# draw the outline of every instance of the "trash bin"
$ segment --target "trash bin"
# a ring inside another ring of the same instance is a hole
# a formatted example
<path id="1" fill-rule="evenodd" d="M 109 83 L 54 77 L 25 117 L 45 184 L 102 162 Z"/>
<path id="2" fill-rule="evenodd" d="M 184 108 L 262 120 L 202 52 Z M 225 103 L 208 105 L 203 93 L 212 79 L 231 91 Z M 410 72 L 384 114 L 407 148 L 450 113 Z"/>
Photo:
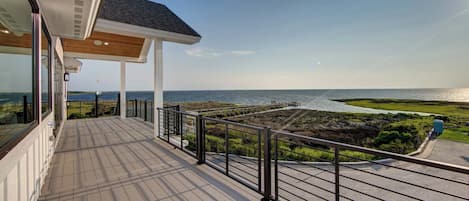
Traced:
<path id="1" fill-rule="evenodd" d="M 444 121 L 439 119 L 435 119 L 433 123 L 434 127 L 433 132 L 435 133 L 433 134 L 440 135 L 443 133 L 444 127 Z"/>

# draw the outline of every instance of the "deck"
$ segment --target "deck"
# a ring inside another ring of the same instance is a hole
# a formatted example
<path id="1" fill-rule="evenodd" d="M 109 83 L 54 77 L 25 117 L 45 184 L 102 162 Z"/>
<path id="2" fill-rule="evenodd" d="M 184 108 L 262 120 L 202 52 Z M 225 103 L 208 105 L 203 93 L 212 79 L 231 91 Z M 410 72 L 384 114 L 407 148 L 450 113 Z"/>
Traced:
<path id="1" fill-rule="evenodd" d="M 151 200 L 261 200 L 261 195 L 253 191 L 205 165 L 196 165 L 196 160 L 190 156 L 162 141 L 153 138 L 153 129 L 141 121 L 134 119 L 122 119 L 115 117 L 93 119 L 71 120 L 66 121 L 62 135 L 60 139 L 41 193 L 40 200 L 120 200 L 124 201 Z"/>

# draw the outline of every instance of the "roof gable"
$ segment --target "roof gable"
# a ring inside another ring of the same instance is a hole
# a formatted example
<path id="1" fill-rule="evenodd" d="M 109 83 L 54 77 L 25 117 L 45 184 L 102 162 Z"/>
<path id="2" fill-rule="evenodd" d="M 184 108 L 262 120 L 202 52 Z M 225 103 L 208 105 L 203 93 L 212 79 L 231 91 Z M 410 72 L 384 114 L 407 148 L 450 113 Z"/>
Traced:
<path id="1" fill-rule="evenodd" d="M 188 25 L 168 8 L 164 5 L 146 0 L 103 0 L 99 13 L 98 18 L 139 26 L 176 33 L 193 36 L 201 37 L 197 32 Z"/>

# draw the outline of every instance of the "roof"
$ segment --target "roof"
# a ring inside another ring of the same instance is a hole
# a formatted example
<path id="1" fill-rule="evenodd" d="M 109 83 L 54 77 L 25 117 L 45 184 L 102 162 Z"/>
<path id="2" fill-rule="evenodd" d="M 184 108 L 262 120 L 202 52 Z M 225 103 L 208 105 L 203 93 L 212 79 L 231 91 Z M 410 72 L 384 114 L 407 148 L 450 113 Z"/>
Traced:
<path id="1" fill-rule="evenodd" d="M 98 18 L 139 26 L 187 35 L 198 37 L 202 37 L 199 34 L 168 8 L 164 5 L 147 0 L 103 0 L 99 13 Z"/>

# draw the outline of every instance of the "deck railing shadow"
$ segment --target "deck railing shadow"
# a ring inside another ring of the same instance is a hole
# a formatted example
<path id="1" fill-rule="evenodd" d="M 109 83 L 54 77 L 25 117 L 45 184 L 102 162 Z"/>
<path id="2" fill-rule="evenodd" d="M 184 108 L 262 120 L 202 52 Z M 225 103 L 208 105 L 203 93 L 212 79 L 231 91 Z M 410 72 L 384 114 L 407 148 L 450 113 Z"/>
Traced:
<path id="1" fill-rule="evenodd" d="M 82 120 L 72 126 L 66 126 L 73 132 L 69 132 L 60 140 L 65 141 L 67 137 L 83 141 L 84 134 L 88 133 L 88 142 L 93 142 L 89 146 L 76 142 L 74 148 L 58 150 L 55 157 L 65 159 L 65 154 L 73 154 L 74 168 L 75 186 L 69 189 L 59 188 L 61 190 L 44 194 L 43 199 L 75 198 L 80 195 L 86 196 L 93 193 L 106 191 L 113 194 L 115 189 L 124 186 L 133 185 L 138 190 L 138 186 L 143 186 L 145 181 L 151 180 L 158 185 L 167 185 L 172 182 L 175 186 L 166 186 L 167 192 L 163 195 L 159 195 L 156 199 L 154 194 L 141 189 L 139 191 L 143 199 L 150 200 L 182 197 L 184 192 L 197 191 L 199 196 L 210 198 L 218 200 L 209 189 L 208 185 L 216 186 L 232 199 L 237 200 L 249 200 L 243 193 L 239 192 L 204 170 L 194 166 L 197 160 L 189 159 L 182 153 L 175 153 L 170 146 L 153 138 L 153 129 L 134 119 L 128 119 L 126 124 L 122 124 L 122 120 L 112 117 L 96 120 Z M 102 163 L 107 158 L 114 158 L 118 163 L 112 165 L 112 169 L 118 167 L 124 170 L 117 174 L 113 172 L 104 172 L 110 166 Z M 89 173 L 90 165 L 97 166 L 93 169 L 103 175 L 96 181 L 90 181 L 82 174 Z M 107 142 L 107 133 L 101 131 L 111 129 L 110 135 L 120 141 L 103 145 L 95 142 L 101 141 Z M 56 179 L 65 175 L 54 175 L 61 171 L 55 171 L 50 176 Z M 131 166 L 135 163 L 141 164 L 140 169 Z M 86 163 L 85 160 L 95 159 L 95 163 Z M 183 186 L 188 189 L 175 189 L 177 186 Z M 49 182 L 45 185 L 54 185 L 55 182 Z M 125 157 L 123 153 L 130 154 Z"/>

